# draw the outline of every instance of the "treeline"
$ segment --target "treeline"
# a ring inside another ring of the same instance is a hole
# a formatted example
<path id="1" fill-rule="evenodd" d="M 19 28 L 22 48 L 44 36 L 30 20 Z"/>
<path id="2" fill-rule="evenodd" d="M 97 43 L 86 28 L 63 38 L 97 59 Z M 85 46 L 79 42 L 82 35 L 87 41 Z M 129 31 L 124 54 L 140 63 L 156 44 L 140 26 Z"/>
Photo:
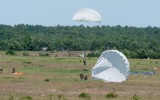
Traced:
<path id="1" fill-rule="evenodd" d="M 103 51 L 107 49 L 117 49 L 123 52 L 127 57 L 132 58 L 149 58 L 147 57 L 159 59 L 160 57 L 160 28 L 156 27 L 150 27 L 150 26 L 143 28 L 133 27 L 129 27 L 127 26 L 123 27 L 119 25 L 110 27 L 110 26 L 101 26 L 88 27 L 90 26 L 84 27 L 83 25 L 77 26 L 63 26 L 47 27 L 39 25 L 27 25 L 21 24 L 19 25 L 12 26 L 4 25 L 0 25 L 0 50 L 8 50 L 23 51 L 21 50 L 37 51 L 41 50 L 42 47 L 48 47 L 49 51 L 58 50 L 56 51 L 67 50 L 72 51 L 87 50 L 99 52 Z"/>

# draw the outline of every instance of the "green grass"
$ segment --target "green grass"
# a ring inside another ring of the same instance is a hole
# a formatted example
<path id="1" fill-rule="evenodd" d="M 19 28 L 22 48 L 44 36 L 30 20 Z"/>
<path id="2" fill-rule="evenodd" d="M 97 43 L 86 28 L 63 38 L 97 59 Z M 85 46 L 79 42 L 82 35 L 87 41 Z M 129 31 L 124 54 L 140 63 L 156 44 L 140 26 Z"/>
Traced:
<path id="1" fill-rule="evenodd" d="M 82 71 L 78 69 L 64 68 L 54 68 L 56 69 L 43 67 L 35 66 L 31 66 L 33 67 L 28 67 L 20 68 L 17 70 L 21 72 L 33 74 L 34 72 L 34 74 L 41 73 L 56 74 L 73 74 L 82 72 Z"/>

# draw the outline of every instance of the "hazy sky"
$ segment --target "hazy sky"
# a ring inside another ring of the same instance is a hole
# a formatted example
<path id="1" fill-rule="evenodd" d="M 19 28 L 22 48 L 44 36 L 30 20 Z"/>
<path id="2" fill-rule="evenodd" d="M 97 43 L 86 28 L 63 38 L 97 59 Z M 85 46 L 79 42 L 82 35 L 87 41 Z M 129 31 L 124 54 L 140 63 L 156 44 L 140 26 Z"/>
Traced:
<path id="1" fill-rule="evenodd" d="M 73 23 L 72 18 L 75 12 L 82 8 L 91 8 L 96 10 L 101 14 L 102 18 L 102 23 L 97 25 L 107 25 L 112 26 L 119 25 L 126 26 L 124 25 L 131 26 L 143 27 L 150 26 L 155 26 L 160 27 L 160 0 L 0 0 L 0 24 L 5 24 L 10 25 L 21 24 L 42 25 L 46 26 L 65 25 L 75 25 L 84 24 L 82 23 L 74 22 Z"/>

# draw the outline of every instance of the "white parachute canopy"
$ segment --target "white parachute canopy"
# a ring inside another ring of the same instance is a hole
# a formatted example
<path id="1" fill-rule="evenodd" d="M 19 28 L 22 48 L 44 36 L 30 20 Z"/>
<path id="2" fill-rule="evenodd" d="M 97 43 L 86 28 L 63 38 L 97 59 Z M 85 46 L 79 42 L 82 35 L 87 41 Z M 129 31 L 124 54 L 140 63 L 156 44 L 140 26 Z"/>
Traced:
<path id="1" fill-rule="evenodd" d="M 83 58 L 85 57 L 85 56 L 84 52 L 82 52 L 82 54 L 78 55 Z"/>
<path id="2" fill-rule="evenodd" d="M 130 66 L 128 61 L 125 55 L 121 52 L 117 50 L 107 50 L 102 53 L 94 67 L 92 69 L 92 77 L 95 79 L 100 79 L 104 81 L 105 82 L 122 82 L 126 80 L 129 74 Z"/>
<path id="3" fill-rule="evenodd" d="M 73 19 L 73 21 L 84 22 L 101 22 L 101 15 L 95 10 L 88 8 L 84 8 L 79 10 L 74 14 Z"/>

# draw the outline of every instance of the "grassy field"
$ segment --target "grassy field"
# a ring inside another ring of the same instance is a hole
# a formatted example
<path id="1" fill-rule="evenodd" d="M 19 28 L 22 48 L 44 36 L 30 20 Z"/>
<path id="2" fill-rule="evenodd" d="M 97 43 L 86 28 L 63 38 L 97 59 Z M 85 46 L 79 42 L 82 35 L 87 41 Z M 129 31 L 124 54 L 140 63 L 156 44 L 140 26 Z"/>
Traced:
<path id="1" fill-rule="evenodd" d="M 131 71 L 154 71 L 158 74 L 152 76 L 140 75 L 130 75 L 127 81 L 120 83 L 105 83 L 99 80 L 93 80 L 91 76 L 91 69 L 95 64 L 98 58 L 94 58 L 88 59 L 87 57 L 87 66 L 83 66 L 82 60 L 80 57 L 72 56 L 70 57 L 59 55 L 57 57 L 53 56 L 39 56 L 35 55 L 25 56 L 20 55 L 12 56 L 5 55 L 5 53 L 1 51 L 0 56 L 0 68 L 4 69 L 2 74 L 0 74 L 0 100 L 132 100 L 132 97 L 136 95 L 140 100 L 159 100 L 160 96 L 160 60 L 156 60 L 152 59 L 149 60 L 145 59 L 129 59 L 131 67 Z M 12 68 L 15 67 L 17 72 L 21 72 L 24 73 L 20 76 L 12 75 Z M 81 73 L 89 76 L 89 80 L 80 80 L 79 75 Z M 117 96 L 119 97 L 110 99 L 111 98 L 106 98 L 106 95 L 112 93 L 119 95 Z M 86 94 L 86 96 L 79 97 L 80 94 Z M 86 68 L 88 71 L 81 70 Z M 156 71 L 153 69 L 157 67 Z"/>

